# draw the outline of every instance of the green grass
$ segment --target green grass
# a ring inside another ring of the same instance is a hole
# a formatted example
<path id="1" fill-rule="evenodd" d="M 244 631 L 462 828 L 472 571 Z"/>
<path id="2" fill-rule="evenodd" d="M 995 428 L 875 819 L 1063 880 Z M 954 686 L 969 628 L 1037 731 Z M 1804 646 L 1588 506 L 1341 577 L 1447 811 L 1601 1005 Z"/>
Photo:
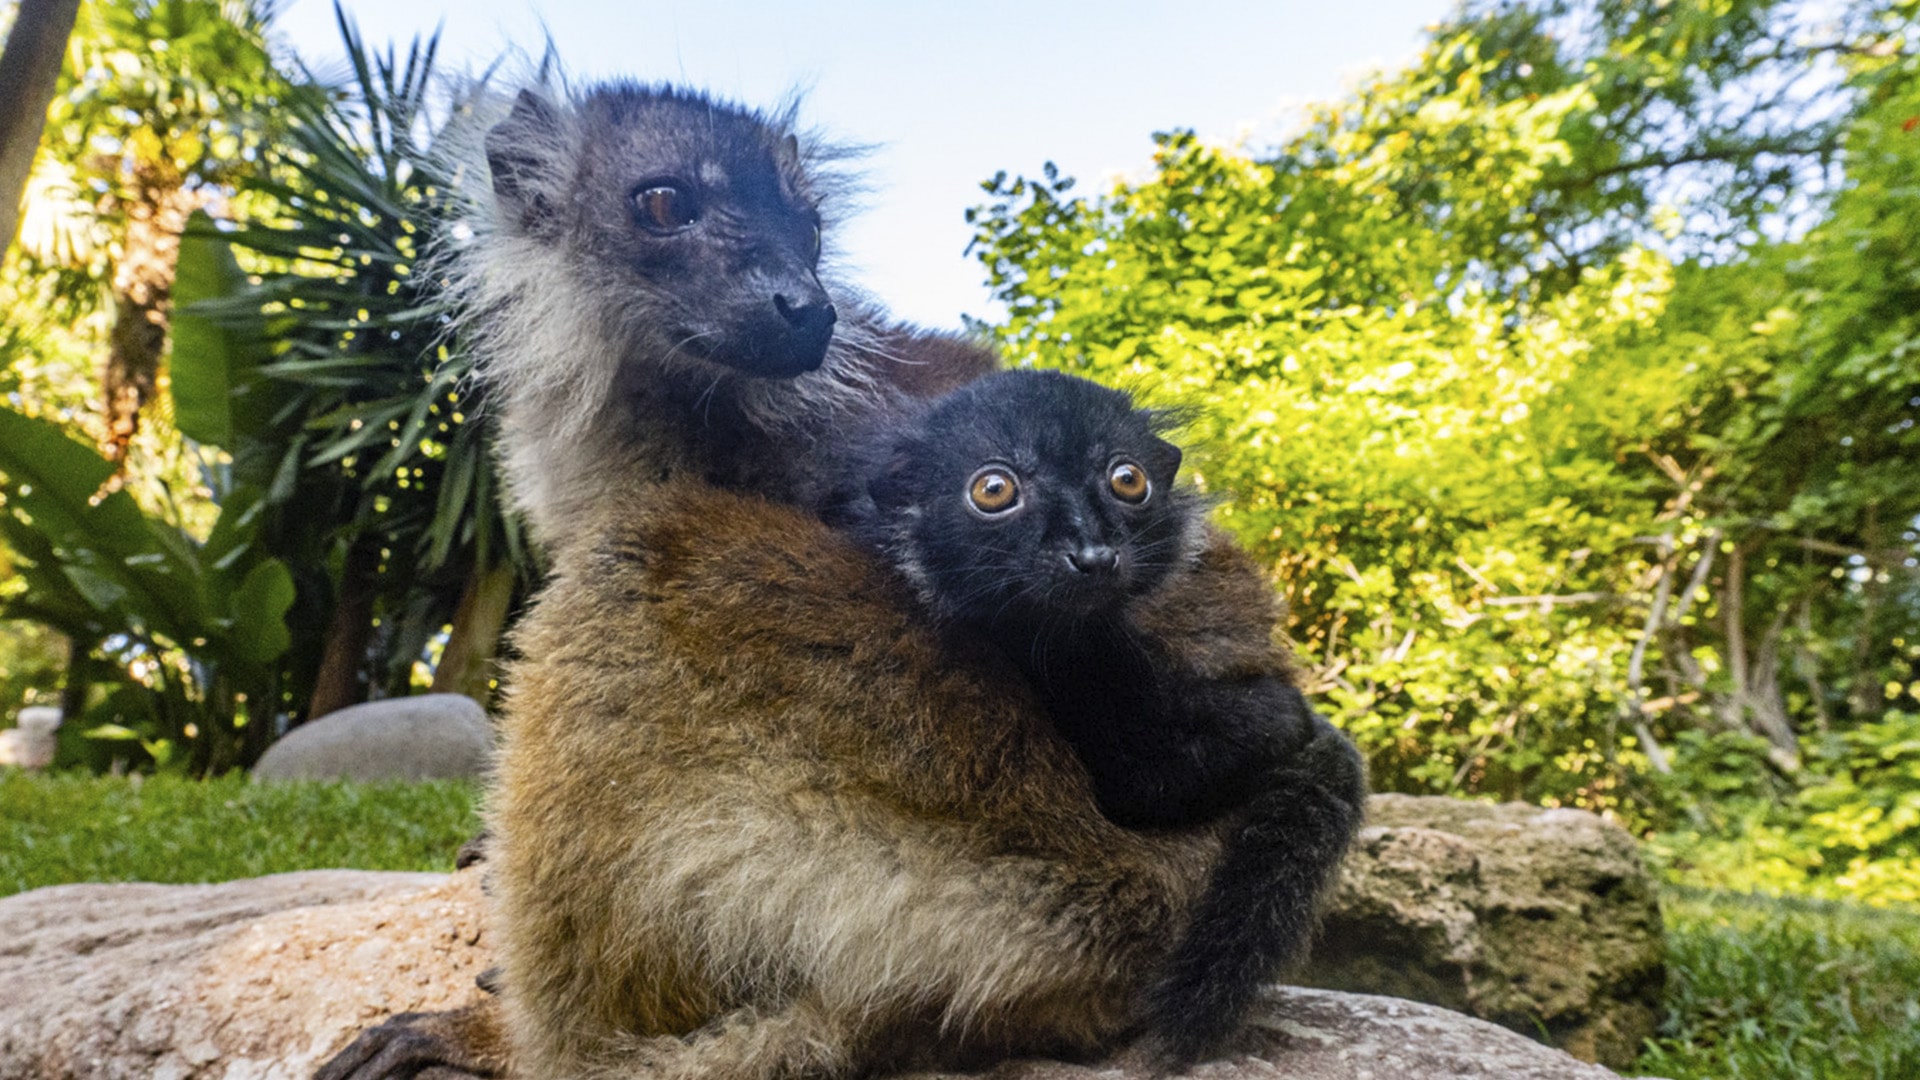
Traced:
<path id="1" fill-rule="evenodd" d="M 208 783 L 160 775 L 142 780 L 74 775 L 34 776 L 0 769 L 0 896 L 52 884 L 87 881 L 212 882 L 302 869 L 451 870 L 457 848 L 478 831 L 475 784 L 457 782 L 367 785 L 323 783 L 250 784 L 240 775 Z"/>
<path id="2" fill-rule="evenodd" d="M 1638 1074 L 1684 1080 L 1911 1080 L 1920 1079 L 1920 912 L 1865 907 L 1851 904 L 1669 889 L 1663 902 L 1670 948 L 1667 1017 L 1659 1038 L 1635 1064 Z"/>
<path id="3" fill-rule="evenodd" d="M 1669 888 L 1664 901 L 1670 947 L 1668 1015 L 1660 1035 L 1632 1072 L 1678 1080 L 1920 1080 L 1920 912 Z M 477 831 L 475 785 L 458 783 L 403 785 L 297 784 L 252 786 L 238 777 L 207 783 L 173 778 L 123 779 L 0 773 L 0 896 L 44 885 L 83 881 L 207 882 L 293 870 L 338 867 L 401 870 L 449 870 L 457 847 Z"/>

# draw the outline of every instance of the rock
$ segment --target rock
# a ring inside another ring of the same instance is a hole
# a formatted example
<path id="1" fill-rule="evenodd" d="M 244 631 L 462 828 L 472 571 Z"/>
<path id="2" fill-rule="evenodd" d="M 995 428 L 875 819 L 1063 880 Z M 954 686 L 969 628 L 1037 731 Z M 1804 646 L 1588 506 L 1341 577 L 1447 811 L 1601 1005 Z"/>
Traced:
<path id="1" fill-rule="evenodd" d="M 59 708 L 47 706 L 29 706 L 18 710 L 15 729 L 0 730 L 0 766 L 13 766 L 41 770 L 51 764 L 57 749 L 57 732 L 62 722 L 62 713 Z"/>
<path id="2" fill-rule="evenodd" d="M 397 1012 L 459 1008 L 481 997 L 473 979 L 488 963 L 476 869 L 453 875 L 321 871 L 202 886 L 88 885 L 51 887 L 0 901 L 0 923 L 11 935 L 0 951 L 0 1075 L 15 1080 L 96 1080 L 152 1077 L 167 1080 L 301 1080 L 361 1030 Z M 1608 1080 L 1615 1074 L 1487 1023 L 1434 1007 L 1372 996 L 1279 987 L 1271 989 L 1236 1054 L 1190 1074 L 1208 1080 L 1366 1080 L 1500 1078 L 1504 1080 Z M 1145 1080 L 1126 1054 L 1101 1067 L 1045 1062 L 1010 1062 L 981 1075 L 999 1080 Z"/>
<path id="3" fill-rule="evenodd" d="M 1270 988 L 1234 1053 L 1184 1074 L 1196 1080 L 1453 1080 L 1617 1080 L 1616 1074 L 1488 1023 L 1441 1008 L 1393 998 L 1278 986 Z M 1090 1065 L 1032 1061 L 1010 1062 L 972 1078 L 996 1080 L 1148 1080 L 1155 1075 L 1122 1055 L 1114 1061 Z M 918 1074 L 900 1080 L 960 1080 L 956 1074 Z"/>
<path id="4" fill-rule="evenodd" d="M 453 1009 L 482 996 L 473 979 L 485 965 L 477 871 L 454 876 L 318 870 L 212 885 L 170 886 L 137 884 L 56 886 L 0 900 L 0 923 L 9 935 L 0 948 L 0 1075 L 14 1080 L 120 1078 L 256 1080 L 305 1077 L 356 1032 L 396 1011 Z"/>
<path id="5" fill-rule="evenodd" d="M 1370 800 L 1368 818 L 1333 897 L 1309 968 L 1298 981 L 1314 986 L 1407 998 L 1449 1007 L 1549 1041 L 1585 1060 L 1626 1067 L 1654 1032 L 1664 980 L 1662 927 L 1653 880 L 1640 861 L 1636 842 L 1624 830 L 1584 811 L 1473 803 L 1448 798 L 1381 795 Z"/>
<path id="6" fill-rule="evenodd" d="M 493 745 L 493 729 L 482 707 L 471 699 L 460 694 L 427 694 L 362 703 L 328 714 L 298 727 L 270 746 L 251 772 L 255 780 L 341 779 L 362 781 L 479 777 L 489 768 Z"/>

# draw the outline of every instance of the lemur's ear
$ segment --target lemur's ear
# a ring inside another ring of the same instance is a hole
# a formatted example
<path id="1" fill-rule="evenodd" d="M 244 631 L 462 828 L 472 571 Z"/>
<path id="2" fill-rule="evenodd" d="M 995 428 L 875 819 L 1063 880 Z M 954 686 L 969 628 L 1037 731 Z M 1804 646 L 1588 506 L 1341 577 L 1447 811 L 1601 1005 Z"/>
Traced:
<path id="1" fill-rule="evenodd" d="M 489 131 L 485 140 L 485 150 L 495 193 L 504 205 L 524 221 L 531 212 L 543 212 L 546 208 L 538 190 L 537 178 L 550 164 L 541 153 L 554 145 L 558 119 L 553 106 L 531 90 L 521 90 L 508 118 Z"/>
<path id="2" fill-rule="evenodd" d="M 1149 470 L 1165 479 L 1170 479 L 1176 474 L 1183 460 L 1183 452 L 1178 446 L 1155 435 L 1151 440 L 1149 448 Z"/>
<path id="3" fill-rule="evenodd" d="M 894 511 L 911 502 L 913 493 L 907 477 L 912 460 L 911 455 L 903 448 L 894 451 L 886 460 L 886 464 L 868 483 L 868 494 L 876 508 L 884 512 Z"/>

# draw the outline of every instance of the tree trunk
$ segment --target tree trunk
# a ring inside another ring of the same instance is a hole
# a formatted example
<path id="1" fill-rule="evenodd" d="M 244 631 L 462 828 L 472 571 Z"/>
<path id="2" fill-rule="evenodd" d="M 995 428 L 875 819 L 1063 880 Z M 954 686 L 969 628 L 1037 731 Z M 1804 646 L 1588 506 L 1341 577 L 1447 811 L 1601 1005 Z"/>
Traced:
<path id="1" fill-rule="evenodd" d="M 1787 614 L 1783 610 L 1773 621 L 1760 644 L 1749 673 L 1749 680 L 1744 696 L 1754 723 L 1773 746 L 1770 757 L 1783 772 L 1794 773 L 1801 767 L 1801 758 L 1797 735 L 1788 716 L 1780 686 L 1780 666 L 1779 645 Z"/>
<path id="2" fill-rule="evenodd" d="M 1886 550 L 1880 528 L 1878 503 L 1867 505 L 1863 534 L 1865 553 L 1863 566 L 1868 575 L 1861 585 L 1861 609 L 1853 642 L 1850 684 L 1847 697 L 1852 718 L 1858 721 L 1879 719 L 1886 709 L 1887 702 L 1882 681 L 1873 668 L 1873 646 L 1876 640 L 1876 626 L 1887 591 L 1879 563 L 1880 553 Z"/>
<path id="3" fill-rule="evenodd" d="M 77 638 L 68 638 L 68 658 L 64 683 L 61 694 L 61 706 L 64 723 L 77 723 L 86 710 L 90 687 L 90 645 Z"/>
<path id="4" fill-rule="evenodd" d="M 1811 598 L 1803 597 L 1797 609 L 1797 625 L 1799 632 L 1795 645 L 1795 670 L 1806 683 L 1818 730 L 1823 736 L 1831 732 L 1831 720 L 1826 701 L 1827 692 L 1819 673 L 1819 661 L 1809 645 L 1813 638 L 1810 610 Z"/>
<path id="5" fill-rule="evenodd" d="M 1723 702 L 1720 711 L 1722 722 L 1731 729 L 1747 734 L 1755 734 L 1747 718 L 1748 663 L 1744 618 L 1744 542 L 1736 541 L 1729 555 L 1725 578 L 1725 589 L 1721 599 L 1725 628 L 1725 657 L 1731 688 L 1728 696 Z"/>
<path id="6" fill-rule="evenodd" d="M 470 576 L 455 614 L 450 635 L 435 671 L 431 689 L 436 692 L 465 694 L 486 707 L 492 694 L 491 681 L 497 673 L 495 661 L 502 632 L 510 609 L 517 575 L 510 563 L 502 563 L 484 572 L 477 567 Z"/>
<path id="7" fill-rule="evenodd" d="M 366 699 L 366 685 L 362 674 L 372 633 L 379 561 L 379 542 L 365 536 L 352 544 L 345 559 L 339 596 L 326 633 L 324 649 L 305 719 L 309 721 Z"/>
<path id="8" fill-rule="evenodd" d="M 18 228 L 19 212 L 45 122 L 47 107 L 55 91 L 67 43 L 77 16 L 79 0 L 21 0 L 0 64 L 0 257 L 10 246 Z"/>
<path id="9" fill-rule="evenodd" d="M 1661 537 L 1659 548 L 1661 568 L 1652 602 L 1639 639 L 1631 652 L 1627 673 L 1629 694 L 1627 699 L 1628 713 L 1638 743 L 1655 770 L 1664 774 L 1672 772 L 1671 766 L 1647 719 L 1644 707 L 1644 664 L 1647 648 L 1664 624 L 1674 576 L 1678 571 L 1678 561 L 1672 549 L 1672 531 Z"/>
<path id="10" fill-rule="evenodd" d="M 199 198 L 164 166 L 157 170 L 142 165 L 132 180 L 133 195 L 122 206 L 126 221 L 121 254 L 114 269 L 115 318 L 100 379 L 108 434 L 103 453 L 112 461 L 123 464 L 129 444 L 138 428 L 140 411 L 155 392 L 160 363 L 166 347 L 181 235 Z"/>

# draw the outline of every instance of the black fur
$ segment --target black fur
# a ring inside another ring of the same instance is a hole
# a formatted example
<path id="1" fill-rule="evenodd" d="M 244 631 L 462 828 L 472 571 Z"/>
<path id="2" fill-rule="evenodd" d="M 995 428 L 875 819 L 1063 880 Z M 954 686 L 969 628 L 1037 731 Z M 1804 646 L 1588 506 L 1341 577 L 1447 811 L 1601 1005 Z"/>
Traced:
<path id="1" fill-rule="evenodd" d="M 803 162 L 788 117 L 765 115 L 670 86 L 615 82 L 597 87 L 568 118 L 534 92 L 522 91 L 509 116 L 486 135 L 485 148 L 496 197 L 511 224 L 529 234 L 572 245 L 590 286 L 632 299 L 607 308 L 636 315 L 663 347 L 752 376 L 788 378 L 820 367 L 838 314 L 818 276 L 822 197 L 832 180 Z M 676 191 L 685 219 L 667 226 L 650 219 L 644 192 L 660 189 Z"/>
<path id="2" fill-rule="evenodd" d="M 1238 1028 L 1264 984 L 1303 961 L 1316 924 L 1319 901 L 1332 884 L 1340 862 L 1362 822 L 1366 789 L 1363 764 L 1351 741 L 1321 717 L 1308 712 L 1309 735 L 1301 747 L 1271 763 L 1257 782 L 1256 793 L 1237 813 L 1216 867 L 1183 939 L 1147 994 L 1146 1024 L 1166 1062 L 1183 1067 L 1219 1049 Z"/>
<path id="3" fill-rule="evenodd" d="M 1363 767 L 1350 741 L 1310 709 L 1299 691 L 1279 675 L 1215 680 L 1188 670 L 1130 619 L 1130 607 L 1177 572 L 1203 506 L 1174 483 L 1180 452 L 1161 437 L 1162 421 L 1116 391 L 1058 373 L 1015 371 L 991 375 L 938 401 L 906 429 L 873 435 L 832 514 L 892 559 L 943 623 L 993 641 L 1025 672 L 1052 718 L 1085 764 L 1102 809 L 1115 823 L 1132 828 L 1188 828 L 1228 815 L 1226 847 L 1186 935 L 1146 994 L 1146 1027 L 1169 1064 L 1185 1066 L 1217 1048 L 1241 1023 L 1262 984 L 1301 959 L 1315 924 L 1315 912 L 1360 821 L 1365 794 Z M 1021 487 L 1018 508 L 991 516 L 968 508 L 968 481 L 990 463 L 1007 467 Z M 1152 489 L 1137 506 L 1115 497 L 1106 486 L 1110 467 L 1123 458 L 1146 467 Z M 1101 547 L 1115 552 L 1111 571 L 1086 573 L 1068 556 Z"/>
<path id="4" fill-rule="evenodd" d="M 1175 482 L 1181 452 L 1160 435 L 1161 419 L 1134 406 L 1127 395 L 1059 372 L 1011 371 L 988 376 L 938 401 L 906 431 L 881 436 L 859 479 L 871 501 L 850 514 L 856 530 L 906 573 L 941 621 L 992 640 L 1026 674 L 1052 718 L 1086 765 L 1104 813 L 1130 828 L 1176 828 L 1199 824 L 1246 803 L 1264 770 L 1306 741 L 1311 715 L 1297 691 L 1277 677 L 1214 681 L 1180 669 L 1165 647 L 1135 627 L 1130 605 L 1159 587 L 1181 564 L 1203 506 Z M 966 488 L 977 471 L 994 463 L 1006 467 L 1018 484 L 1017 505 L 997 515 L 971 508 Z M 1139 463 L 1151 478 L 1147 496 L 1135 505 L 1108 490 L 1108 471 L 1119 460 Z M 1083 551 L 1112 551 L 1112 566 L 1083 571 L 1074 560 Z"/>
<path id="5" fill-rule="evenodd" d="M 1011 644 L 1025 636 L 1038 645 L 1063 624 L 1123 619 L 1126 601 L 1155 589 L 1182 560 L 1194 510 L 1191 494 L 1173 484 L 1182 453 L 1160 435 L 1161 419 L 1134 407 L 1127 395 L 1061 373 L 1007 370 L 983 377 L 931 404 L 914 421 L 886 423 L 859 456 L 852 495 L 870 500 L 864 508 L 844 507 L 858 531 L 906 569 L 938 616 L 946 621 L 989 628 L 1018 660 L 1039 661 Z M 970 508 L 965 493 L 975 471 L 994 462 L 1012 470 L 1019 486 L 1018 506 L 991 519 Z M 1110 495 L 1105 486 L 1108 467 L 1124 457 L 1144 468 L 1151 482 L 1150 496 L 1135 506 Z M 1076 569 L 1069 556 L 1102 545 L 1116 555 L 1110 573 L 1087 573 Z"/>

